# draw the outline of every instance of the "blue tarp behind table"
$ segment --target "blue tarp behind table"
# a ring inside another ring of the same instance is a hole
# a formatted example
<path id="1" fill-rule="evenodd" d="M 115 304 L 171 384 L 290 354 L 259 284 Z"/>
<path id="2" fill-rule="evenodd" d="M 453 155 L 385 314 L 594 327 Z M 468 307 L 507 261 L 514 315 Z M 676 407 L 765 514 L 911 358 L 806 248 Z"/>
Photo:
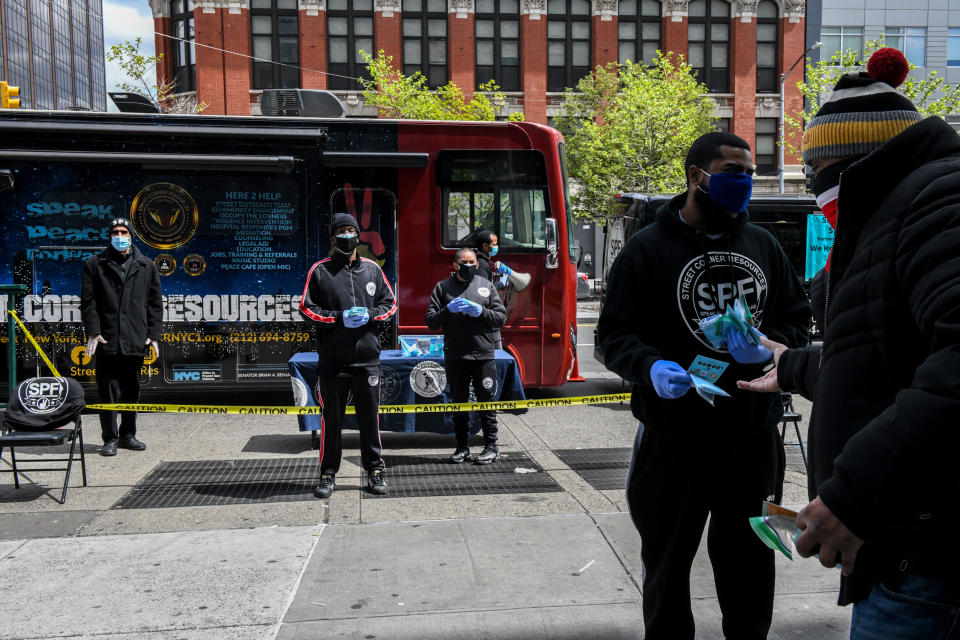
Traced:
<path id="1" fill-rule="evenodd" d="M 443 367 L 443 357 L 403 357 L 399 350 L 381 352 L 381 405 L 422 404 L 444 404 L 452 402 Z M 384 431 L 453 433 L 452 414 L 406 414 L 380 414 L 380 429 Z M 294 388 L 294 396 L 298 403 L 317 407 L 316 395 L 318 356 L 312 353 L 297 353 L 288 361 Z M 503 350 L 496 350 L 495 357 L 498 379 L 494 401 L 525 399 L 518 368 L 513 357 Z M 298 416 L 300 431 L 316 431 L 321 429 L 321 417 L 317 415 Z M 346 415 L 344 422 L 344 428 L 357 429 L 356 416 Z M 475 414 L 471 414 L 469 431 L 476 434 L 479 430 L 479 420 Z M 437 394 L 436 389 L 441 387 L 443 393 Z"/>

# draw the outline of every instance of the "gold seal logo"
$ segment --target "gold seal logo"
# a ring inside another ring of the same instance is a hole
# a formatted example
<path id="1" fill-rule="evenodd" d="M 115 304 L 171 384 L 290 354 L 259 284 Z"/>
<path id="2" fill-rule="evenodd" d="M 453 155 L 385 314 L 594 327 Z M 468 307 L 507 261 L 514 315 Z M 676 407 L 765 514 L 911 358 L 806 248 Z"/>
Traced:
<path id="1" fill-rule="evenodd" d="M 204 258 L 198 254 L 191 254 L 184 258 L 183 267 L 184 271 L 189 275 L 194 276 L 200 276 L 205 270 L 206 264 Z"/>
<path id="2" fill-rule="evenodd" d="M 157 267 L 160 274 L 165 276 L 169 276 L 175 271 L 177 263 L 175 257 L 169 254 L 159 254 L 154 258 L 154 262 Z"/>
<path id="3" fill-rule="evenodd" d="M 130 216 L 138 237 L 151 247 L 158 249 L 172 249 L 186 244 L 194 235 L 198 227 L 199 213 L 195 201 L 187 191 L 177 185 L 170 183 L 154 183 L 143 188 L 135 197 L 131 205 Z"/>

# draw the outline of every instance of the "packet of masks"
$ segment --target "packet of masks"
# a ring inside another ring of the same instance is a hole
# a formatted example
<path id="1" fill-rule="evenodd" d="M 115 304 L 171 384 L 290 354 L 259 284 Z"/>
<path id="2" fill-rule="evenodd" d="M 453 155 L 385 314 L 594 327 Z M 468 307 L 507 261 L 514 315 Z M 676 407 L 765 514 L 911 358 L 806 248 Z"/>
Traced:
<path id="1" fill-rule="evenodd" d="M 795 542 L 802 532 L 796 525 L 797 513 L 772 503 L 765 501 L 763 505 L 763 515 L 759 517 L 751 517 L 749 520 L 751 527 L 764 544 L 775 551 L 779 551 L 792 561 L 796 550 Z"/>
<path id="2" fill-rule="evenodd" d="M 753 317 L 742 294 L 735 302 L 732 308 L 728 303 L 724 313 L 711 316 L 700 321 L 699 325 L 705 336 L 714 348 L 720 348 L 726 345 L 726 330 L 732 327 L 741 332 L 752 345 L 760 344 L 761 334 L 753 325 Z"/>
<path id="3" fill-rule="evenodd" d="M 362 316 L 367 311 L 366 307 L 355 306 L 346 311 L 344 315 L 353 315 Z"/>
<path id="4" fill-rule="evenodd" d="M 714 397 L 719 396 L 730 397 L 728 393 L 715 384 L 729 364 L 727 363 L 699 355 L 687 369 L 695 391 L 712 406 L 714 406 Z"/>

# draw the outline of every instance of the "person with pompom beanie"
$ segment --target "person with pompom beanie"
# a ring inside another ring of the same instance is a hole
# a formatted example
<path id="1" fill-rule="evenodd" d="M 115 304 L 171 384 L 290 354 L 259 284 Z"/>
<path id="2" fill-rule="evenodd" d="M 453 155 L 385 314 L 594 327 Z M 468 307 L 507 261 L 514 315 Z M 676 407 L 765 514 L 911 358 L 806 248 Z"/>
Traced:
<path id="1" fill-rule="evenodd" d="M 954 468 L 960 445 L 960 136 L 939 117 L 924 118 L 897 89 L 910 71 L 902 52 L 886 47 L 872 55 L 865 73 L 844 75 L 803 133 L 802 158 L 815 174 L 811 186 L 836 235 L 825 276 L 823 344 L 795 350 L 765 339 L 777 365 L 761 378 L 737 383 L 742 388 L 757 391 L 792 391 L 814 401 L 809 430 L 809 503 L 798 515 L 797 551 L 805 558 L 817 554 L 824 567 L 841 566 L 839 605 L 854 604 L 851 628 L 852 640 L 960 639 L 960 547 L 955 543 L 960 526 L 960 476 Z"/>

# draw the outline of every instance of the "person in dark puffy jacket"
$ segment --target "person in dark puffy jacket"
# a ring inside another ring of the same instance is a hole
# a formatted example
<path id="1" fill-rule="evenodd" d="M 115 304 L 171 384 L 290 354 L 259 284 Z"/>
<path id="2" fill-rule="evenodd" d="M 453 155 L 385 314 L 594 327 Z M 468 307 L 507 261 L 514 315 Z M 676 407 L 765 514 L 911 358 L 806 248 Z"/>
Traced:
<path id="1" fill-rule="evenodd" d="M 358 256 L 359 226 L 354 217 L 346 213 L 335 213 L 330 224 L 333 255 L 314 264 L 308 273 L 299 309 L 302 316 L 319 327 L 318 400 L 323 409 L 319 458 L 320 481 L 314 492 L 317 497 L 326 498 L 332 494 L 342 455 L 341 432 L 348 391 L 353 391 L 360 434 L 362 466 L 368 475 L 368 490 L 375 494 L 386 494 L 386 488 L 378 420 L 381 374 L 379 324 L 390 321 L 397 309 L 394 293 L 382 270 L 375 262 Z"/>
<path id="2" fill-rule="evenodd" d="M 494 358 L 500 330 L 506 320 L 506 311 L 492 282 L 488 279 L 477 275 L 478 258 L 473 250 L 464 247 L 456 252 L 453 273 L 435 286 L 424 321 L 431 330 L 444 329 L 444 361 L 453 403 L 468 402 L 471 381 L 478 402 L 491 401 L 497 393 L 498 378 Z M 497 442 L 497 421 L 495 411 L 480 411 L 479 415 L 484 436 L 485 447 L 474 461 L 479 464 L 489 464 L 500 458 Z M 470 459 L 468 443 L 468 414 L 464 412 L 454 413 L 456 448 L 449 460 L 454 463 L 461 463 Z"/>
<path id="3" fill-rule="evenodd" d="M 822 565 L 842 564 L 839 604 L 854 603 L 851 639 L 956 639 L 960 621 L 960 557 L 956 544 L 960 479 L 954 468 L 960 444 L 960 230 L 960 139 L 950 126 L 937 116 L 923 119 L 910 102 L 895 90 L 910 70 L 901 52 L 884 48 L 871 56 L 866 73 L 844 75 L 803 134 L 802 158 L 816 173 L 812 186 L 825 215 L 835 228 L 835 243 L 825 272 L 823 346 L 792 350 L 769 340 L 764 343 L 774 354 L 777 367 L 758 379 L 740 382 L 741 389 L 797 391 L 814 402 L 810 425 L 809 503 L 798 515 L 798 552 L 805 557 L 818 552 Z"/>
<path id="4" fill-rule="evenodd" d="M 82 274 L 81 315 L 87 339 L 86 357 L 95 356 L 96 381 L 100 402 L 109 403 L 135 404 L 139 399 L 141 370 L 148 349 L 157 354 L 163 316 L 162 291 L 157 266 L 131 243 L 133 227 L 128 219 L 118 218 L 111 221 L 109 231 L 111 246 L 85 262 Z M 102 410 L 100 416 L 103 443 L 100 453 L 105 456 L 116 455 L 118 447 L 138 451 L 145 450 L 146 445 L 136 439 L 136 411 L 124 411 L 118 428 L 116 411 Z"/>

